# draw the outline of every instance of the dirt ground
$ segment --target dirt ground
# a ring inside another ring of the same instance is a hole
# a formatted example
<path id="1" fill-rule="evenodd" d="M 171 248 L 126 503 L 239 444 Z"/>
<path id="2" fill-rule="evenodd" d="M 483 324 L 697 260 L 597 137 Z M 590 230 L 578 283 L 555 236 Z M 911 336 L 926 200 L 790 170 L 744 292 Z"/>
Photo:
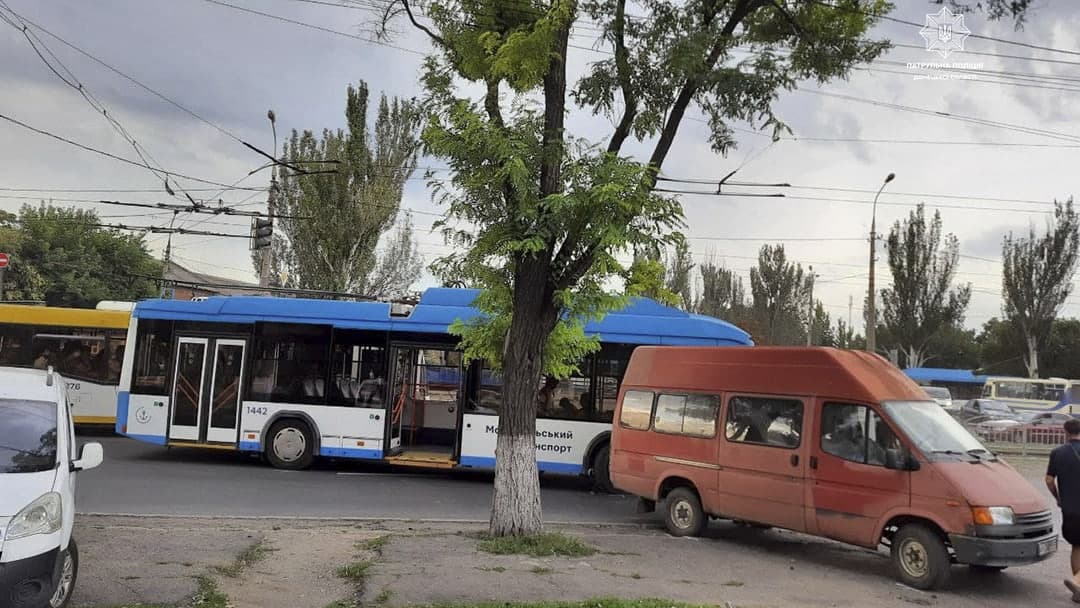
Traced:
<path id="1" fill-rule="evenodd" d="M 957 607 L 1071 606 L 1061 581 L 1068 566 L 1064 552 L 1039 565 L 985 577 L 958 566 L 948 590 L 927 594 L 898 585 L 891 576 L 887 556 L 785 531 L 761 531 L 715 522 L 702 539 L 671 538 L 658 527 L 574 527 L 559 530 L 578 537 L 599 551 L 584 558 L 540 558 L 494 555 L 478 551 L 477 528 L 390 522 L 367 522 L 333 526 L 321 521 L 103 517 L 82 517 L 77 530 L 83 560 L 73 606 L 126 606 L 148 603 L 184 605 L 195 590 L 197 576 L 208 574 L 236 607 L 321 608 L 337 601 L 389 607 L 452 601 L 578 599 L 604 597 L 661 598 L 740 608 L 791 607 L 934 606 Z M 356 581 L 339 578 L 339 567 L 368 563 Z M 243 568 L 235 568 L 238 555 L 250 555 L 252 546 L 262 546 L 261 558 Z"/>

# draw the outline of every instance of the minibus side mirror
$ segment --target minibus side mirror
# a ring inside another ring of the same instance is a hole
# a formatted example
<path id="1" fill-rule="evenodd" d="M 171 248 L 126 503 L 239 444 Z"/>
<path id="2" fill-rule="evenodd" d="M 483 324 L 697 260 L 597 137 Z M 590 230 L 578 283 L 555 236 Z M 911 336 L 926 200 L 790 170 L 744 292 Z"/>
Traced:
<path id="1" fill-rule="evenodd" d="M 920 467 L 918 460 L 906 449 L 900 448 L 898 449 L 890 449 L 886 451 L 885 464 L 886 468 L 893 470 L 908 471 L 917 471 Z"/>

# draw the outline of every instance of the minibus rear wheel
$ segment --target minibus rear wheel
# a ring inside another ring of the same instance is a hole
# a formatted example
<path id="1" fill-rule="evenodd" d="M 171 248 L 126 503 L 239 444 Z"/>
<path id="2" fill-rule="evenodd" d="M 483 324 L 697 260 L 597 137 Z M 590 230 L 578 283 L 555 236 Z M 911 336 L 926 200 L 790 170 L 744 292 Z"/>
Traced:
<path id="1" fill-rule="evenodd" d="M 951 560 L 943 539 L 927 526 L 920 524 L 908 524 L 901 527 L 892 539 L 891 548 L 892 563 L 897 576 L 904 584 L 922 590 L 928 590 L 942 587 L 947 582 L 951 569 Z"/>
<path id="2" fill-rule="evenodd" d="M 703 509 L 698 495 L 690 488 L 684 486 L 673 489 L 665 498 L 665 525 L 670 534 L 674 536 L 696 536 L 701 534 L 707 523 L 708 519 Z"/>

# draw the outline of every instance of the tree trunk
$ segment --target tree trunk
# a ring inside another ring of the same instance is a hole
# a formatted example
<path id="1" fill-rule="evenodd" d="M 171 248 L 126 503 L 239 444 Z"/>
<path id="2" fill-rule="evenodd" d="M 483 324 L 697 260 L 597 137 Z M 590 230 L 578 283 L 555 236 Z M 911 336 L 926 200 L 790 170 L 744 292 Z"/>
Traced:
<path id="1" fill-rule="evenodd" d="M 1038 354 L 1037 341 L 1034 335 L 1029 333 L 1025 336 L 1028 352 L 1025 362 L 1028 372 L 1028 376 L 1031 378 L 1039 378 L 1038 359 Z"/>
<path id="2" fill-rule="evenodd" d="M 531 259 L 521 264 L 516 272 L 512 319 L 504 349 L 503 372 L 504 389 L 502 410 L 499 419 L 493 500 L 489 531 L 494 536 L 526 536 L 541 533 L 543 524 L 535 444 L 537 393 L 541 378 L 544 349 L 547 337 L 554 328 L 557 315 L 546 281 L 547 273 L 541 267 L 546 265 Z"/>

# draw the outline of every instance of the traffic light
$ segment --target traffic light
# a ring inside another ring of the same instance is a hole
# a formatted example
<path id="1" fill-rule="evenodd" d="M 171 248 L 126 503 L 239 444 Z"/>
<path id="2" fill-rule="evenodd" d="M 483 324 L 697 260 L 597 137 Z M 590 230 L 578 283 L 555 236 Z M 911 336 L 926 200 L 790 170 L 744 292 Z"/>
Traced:
<path id="1" fill-rule="evenodd" d="M 258 250 L 270 247 L 272 242 L 273 228 L 273 223 L 272 219 L 255 218 L 253 223 L 252 238 L 252 249 Z"/>

